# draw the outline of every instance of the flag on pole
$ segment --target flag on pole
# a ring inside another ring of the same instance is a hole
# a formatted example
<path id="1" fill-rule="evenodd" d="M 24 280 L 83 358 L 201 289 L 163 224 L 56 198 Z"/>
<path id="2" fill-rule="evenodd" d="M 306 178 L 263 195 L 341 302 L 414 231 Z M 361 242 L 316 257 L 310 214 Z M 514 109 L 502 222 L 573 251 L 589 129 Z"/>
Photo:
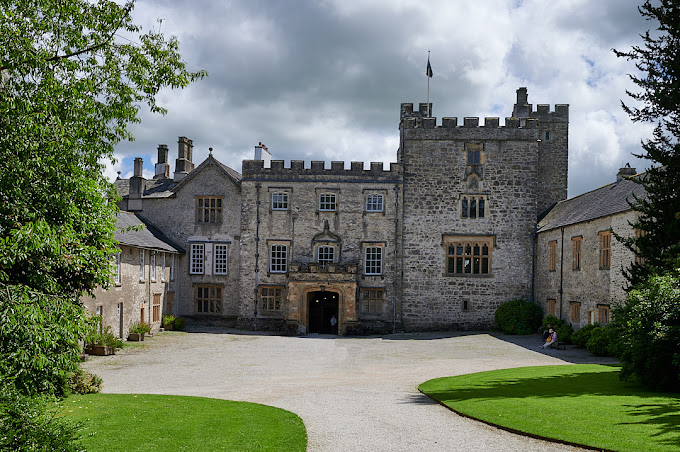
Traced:
<path id="1" fill-rule="evenodd" d="M 428 57 L 426 73 L 426 75 L 431 78 L 432 76 L 433 78 L 433 72 L 430 63 L 429 55 Z"/>

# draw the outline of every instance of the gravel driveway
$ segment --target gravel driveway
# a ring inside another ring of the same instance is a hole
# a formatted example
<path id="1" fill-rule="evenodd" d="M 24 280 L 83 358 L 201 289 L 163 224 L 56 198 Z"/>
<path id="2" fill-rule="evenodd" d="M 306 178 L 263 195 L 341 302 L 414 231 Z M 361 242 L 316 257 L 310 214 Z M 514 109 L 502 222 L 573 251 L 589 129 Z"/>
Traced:
<path id="1" fill-rule="evenodd" d="M 567 451 L 575 448 L 519 436 L 461 417 L 432 401 L 417 391 L 418 384 L 432 378 L 513 367 L 593 362 L 606 362 L 580 350 L 539 350 L 537 337 L 497 336 L 486 334 L 459 334 L 451 333 L 403 334 L 366 338 L 349 338 L 330 336 L 304 337 L 284 337 L 204 328 L 199 332 L 181 333 L 177 332 L 161 333 L 146 341 L 144 348 L 121 352 L 115 356 L 91 358 L 82 368 L 103 377 L 105 393 L 145 393 L 186 395 L 254 402 L 283 408 L 300 415 L 308 430 L 308 451 Z"/>

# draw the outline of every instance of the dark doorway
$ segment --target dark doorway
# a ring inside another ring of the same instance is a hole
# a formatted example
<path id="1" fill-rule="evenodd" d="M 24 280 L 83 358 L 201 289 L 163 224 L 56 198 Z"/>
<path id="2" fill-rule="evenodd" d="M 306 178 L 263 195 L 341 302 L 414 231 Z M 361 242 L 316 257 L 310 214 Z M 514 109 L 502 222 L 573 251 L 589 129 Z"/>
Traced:
<path id="1" fill-rule="evenodd" d="M 324 291 L 316 291 L 308 294 L 308 312 L 309 326 L 308 333 L 331 334 L 337 334 L 338 321 L 338 294 L 334 292 Z M 335 325 L 332 324 L 332 317 L 335 317 Z"/>

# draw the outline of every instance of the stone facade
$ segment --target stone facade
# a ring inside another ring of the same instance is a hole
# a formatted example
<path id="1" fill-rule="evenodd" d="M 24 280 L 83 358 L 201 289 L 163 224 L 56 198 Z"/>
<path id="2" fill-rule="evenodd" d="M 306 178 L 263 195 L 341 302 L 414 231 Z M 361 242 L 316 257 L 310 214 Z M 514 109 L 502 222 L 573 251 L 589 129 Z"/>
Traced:
<path id="1" fill-rule="evenodd" d="M 332 162 L 330 169 L 315 161 L 307 168 L 304 162 L 272 160 L 264 144 L 256 146 L 255 159 L 243 161 L 242 175 L 210 157 L 194 169 L 191 140 L 180 137 L 175 177 L 170 178 L 167 146 L 160 145 L 155 180 L 145 181 L 141 176 L 141 165 L 130 180 L 116 180 L 124 210 L 134 211 L 152 223 L 187 253 L 178 255 L 173 308 L 174 315 L 235 319 L 246 328 L 271 329 L 294 334 L 335 332 L 344 334 L 409 330 L 490 328 L 496 307 L 513 298 L 537 299 L 547 311 L 546 299 L 561 300 L 563 313 L 568 302 L 582 300 L 579 324 L 590 320 L 591 303 L 610 303 L 622 294 L 620 274 L 590 267 L 598 243 L 598 233 L 611 227 L 625 229 L 627 214 L 620 207 L 585 220 L 565 221 L 561 216 L 579 203 L 567 201 L 568 105 L 538 105 L 535 110 L 528 102 L 526 88 L 519 88 L 511 116 L 501 126 L 499 118 L 469 118 L 434 118 L 428 105 L 401 104 L 398 160 L 385 170 L 382 163 L 373 163 L 365 170 L 363 162 Z M 567 247 L 574 235 L 582 234 L 582 270 L 564 272 L 570 261 L 562 262 L 562 228 Z M 559 270 L 548 271 L 544 261 L 553 241 L 559 240 Z M 610 269 L 618 268 L 628 258 L 612 240 Z M 219 199 L 219 207 L 201 204 Z"/>

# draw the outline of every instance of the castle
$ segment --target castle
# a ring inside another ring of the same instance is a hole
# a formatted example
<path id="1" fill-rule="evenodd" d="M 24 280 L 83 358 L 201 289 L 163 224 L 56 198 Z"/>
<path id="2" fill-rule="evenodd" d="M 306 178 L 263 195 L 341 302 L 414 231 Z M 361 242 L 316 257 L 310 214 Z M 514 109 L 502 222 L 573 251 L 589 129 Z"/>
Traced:
<path id="1" fill-rule="evenodd" d="M 314 160 L 307 169 L 303 161 L 272 161 L 267 147 L 259 143 L 253 160 L 244 160 L 241 174 L 211 156 L 194 168 L 192 140 L 180 136 L 174 174 L 171 178 L 167 145 L 159 146 L 154 180 L 142 178 L 142 159 L 136 159 L 134 177 L 114 182 L 121 196 L 119 221 L 130 216 L 149 227 L 144 231 L 117 235 L 122 249 L 117 256 L 115 286 L 84 303 L 124 338 L 131 321 L 143 320 L 159 327 L 161 313 L 233 320 L 243 327 L 274 330 L 292 334 L 327 333 L 353 334 L 445 329 L 488 329 L 498 305 L 515 298 L 538 300 L 547 312 L 562 316 L 565 303 L 564 274 L 558 284 L 552 275 L 563 256 L 564 241 L 553 247 L 555 230 L 591 223 L 597 215 L 573 222 L 568 215 L 556 218 L 553 209 L 570 212 L 567 187 L 569 105 L 538 105 L 535 110 L 528 100 L 526 88 L 519 88 L 512 114 L 501 126 L 498 118 L 466 118 L 444 117 L 438 126 L 430 105 L 401 104 L 398 161 L 385 170 L 382 163 L 371 163 L 367 170 L 362 162 L 332 162 L 330 168 Z M 609 306 L 611 293 L 599 294 L 596 282 L 591 293 L 568 295 Z M 596 309 L 585 308 L 577 321 L 588 322 Z M 604 212 L 609 216 L 628 211 L 623 208 Z M 570 283 L 578 293 L 579 282 Z"/>

